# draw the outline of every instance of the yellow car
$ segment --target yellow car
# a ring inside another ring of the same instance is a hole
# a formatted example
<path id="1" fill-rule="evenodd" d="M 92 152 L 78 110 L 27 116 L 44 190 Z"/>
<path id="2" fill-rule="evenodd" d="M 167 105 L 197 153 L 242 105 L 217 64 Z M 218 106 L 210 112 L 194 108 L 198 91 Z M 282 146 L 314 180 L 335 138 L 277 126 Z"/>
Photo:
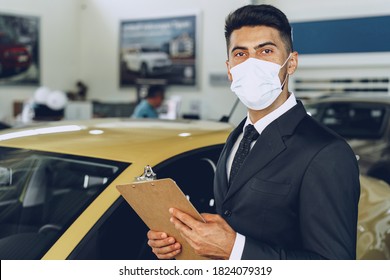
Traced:
<path id="1" fill-rule="evenodd" d="M 172 177 L 200 212 L 215 212 L 212 186 L 215 166 L 227 136 L 233 128 L 229 124 L 203 121 L 179 121 L 100 119 L 81 122 L 56 122 L 23 128 L 0 131 L 0 259 L 155 259 L 146 243 L 147 227 L 117 191 L 116 185 L 129 183 L 142 174 L 146 165 L 151 165 L 158 178 Z M 358 243 L 358 258 L 371 258 L 390 259 L 390 188 L 386 183 L 367 177 L 361 177 L 362 192 L 359 208 Z"/>

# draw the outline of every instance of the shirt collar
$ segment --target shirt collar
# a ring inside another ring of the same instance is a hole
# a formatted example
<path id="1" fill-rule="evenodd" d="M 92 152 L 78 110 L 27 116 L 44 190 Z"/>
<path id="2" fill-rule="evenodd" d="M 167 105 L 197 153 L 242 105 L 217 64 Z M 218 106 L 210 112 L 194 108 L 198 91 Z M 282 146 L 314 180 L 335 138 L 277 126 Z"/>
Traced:
<path id="1" fill-rule="evenodd" d="M 251 121 L 249 117 L 249 112 L 243 129 L 244 130 L 247 125 L 252 123 L 260 135 L 266 127 L 275 120 L 293 107 L 297 104 L 297 102 L 294 94 L 291 92 L 289 97 L 288 98 L 283 104 L 273 111 L 264 117 L 259 120 L 254 124 Z"/>

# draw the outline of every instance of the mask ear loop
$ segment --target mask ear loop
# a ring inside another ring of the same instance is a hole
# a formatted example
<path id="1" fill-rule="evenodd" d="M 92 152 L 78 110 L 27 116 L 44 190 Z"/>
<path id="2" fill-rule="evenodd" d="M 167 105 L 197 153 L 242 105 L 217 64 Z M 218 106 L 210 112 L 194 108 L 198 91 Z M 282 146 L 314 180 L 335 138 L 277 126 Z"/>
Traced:
<path id="1" fill-rule="evenodd" d="M 285 61 L 280 67 L 281 68 L 283 68 L 291 57 L 292 53 L 290 53 L 288 57 Z"/>
<path id="2" fill-rule="evenodd" d="M 282 91 L 287 80 L 287 77 L 290 75 L 287 73 L 285 78 L 282 84 L 281 85 L 281 86 Z"/>
<path id="3" fill-rule="evenodd" d="M 288 75 L 289 76 L 288 72 L 287 72 L 284 80 L 282 84 L 281 85 L 281 86 L 282 91 L 287 80 Z M 281 66 L 280 68 L 282 69 L 290 58 L 292 54 L 291 52 L 290 54 L 286 60 Z"/>

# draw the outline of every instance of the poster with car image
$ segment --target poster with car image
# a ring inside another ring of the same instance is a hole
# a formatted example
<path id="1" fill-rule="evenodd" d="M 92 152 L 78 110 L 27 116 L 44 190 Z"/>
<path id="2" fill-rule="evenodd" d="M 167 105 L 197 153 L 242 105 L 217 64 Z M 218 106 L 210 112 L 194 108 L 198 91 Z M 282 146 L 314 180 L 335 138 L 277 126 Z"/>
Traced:
<path id="1" fill-rule="evenodd" d="M 165 18 L 141 20 L 127 20 L 121 21 L 120 26 L 120 87 L 133 86 L 137 84 L 137 79 L 164 79 L 168 85 L 187 85 L 192 86 L 196 84 L 196 15 L 185 16 Z"/>
<path id="2" fill-rule="evenodd" d="M 40 21 L 39 17 L 31 16 L 8 14 L 0 13 L 0 85 L 39 85 L 40 79 L 39 52 L 39 29 Z"/>

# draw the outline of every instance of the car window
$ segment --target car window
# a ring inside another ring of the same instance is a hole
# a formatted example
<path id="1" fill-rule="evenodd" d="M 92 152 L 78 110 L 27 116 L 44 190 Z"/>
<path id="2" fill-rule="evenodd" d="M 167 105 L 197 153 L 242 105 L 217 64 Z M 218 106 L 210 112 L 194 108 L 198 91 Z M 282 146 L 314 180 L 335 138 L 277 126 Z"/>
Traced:
<path id="1" fill-rule="evenodd" d="M 128 164 L 81 157 L 71 156 L 19 149 L 0 148 L 0 259 L 35 259 L 40 258 L 68 226 L 85 208 Z"/>
<path id="2" fill-rule="evenodd" d="M 387 111 L 384 105 L 361 103 L 336 103 L 324 103 L 305 105 L 308 113 L 325 125 L 333 130 L 340 135 L 348 139 L 372 139 L 379 138 L 382 136 L 387 124 L 387 116 L 386 118 Z"/>
<path id="3" fill-rule="evenodd" d="M 148 228 L 123 198 L 121 196 L 112 207 L 89 233 L 71 255 L 69 259 L 154 259 L 156 258 L 147 244 L 147 239 L 146 235 Z M 153 168 L 158 178 L 172 178 L 181 188 L 199 212 L 215 213 L 215 208 L 213 196 L 213 184 L 215 168 L 218 159 L 222 149 L 223 145 L 218 145 L 194 150 L 171 158 L 161 163 Z"/>

